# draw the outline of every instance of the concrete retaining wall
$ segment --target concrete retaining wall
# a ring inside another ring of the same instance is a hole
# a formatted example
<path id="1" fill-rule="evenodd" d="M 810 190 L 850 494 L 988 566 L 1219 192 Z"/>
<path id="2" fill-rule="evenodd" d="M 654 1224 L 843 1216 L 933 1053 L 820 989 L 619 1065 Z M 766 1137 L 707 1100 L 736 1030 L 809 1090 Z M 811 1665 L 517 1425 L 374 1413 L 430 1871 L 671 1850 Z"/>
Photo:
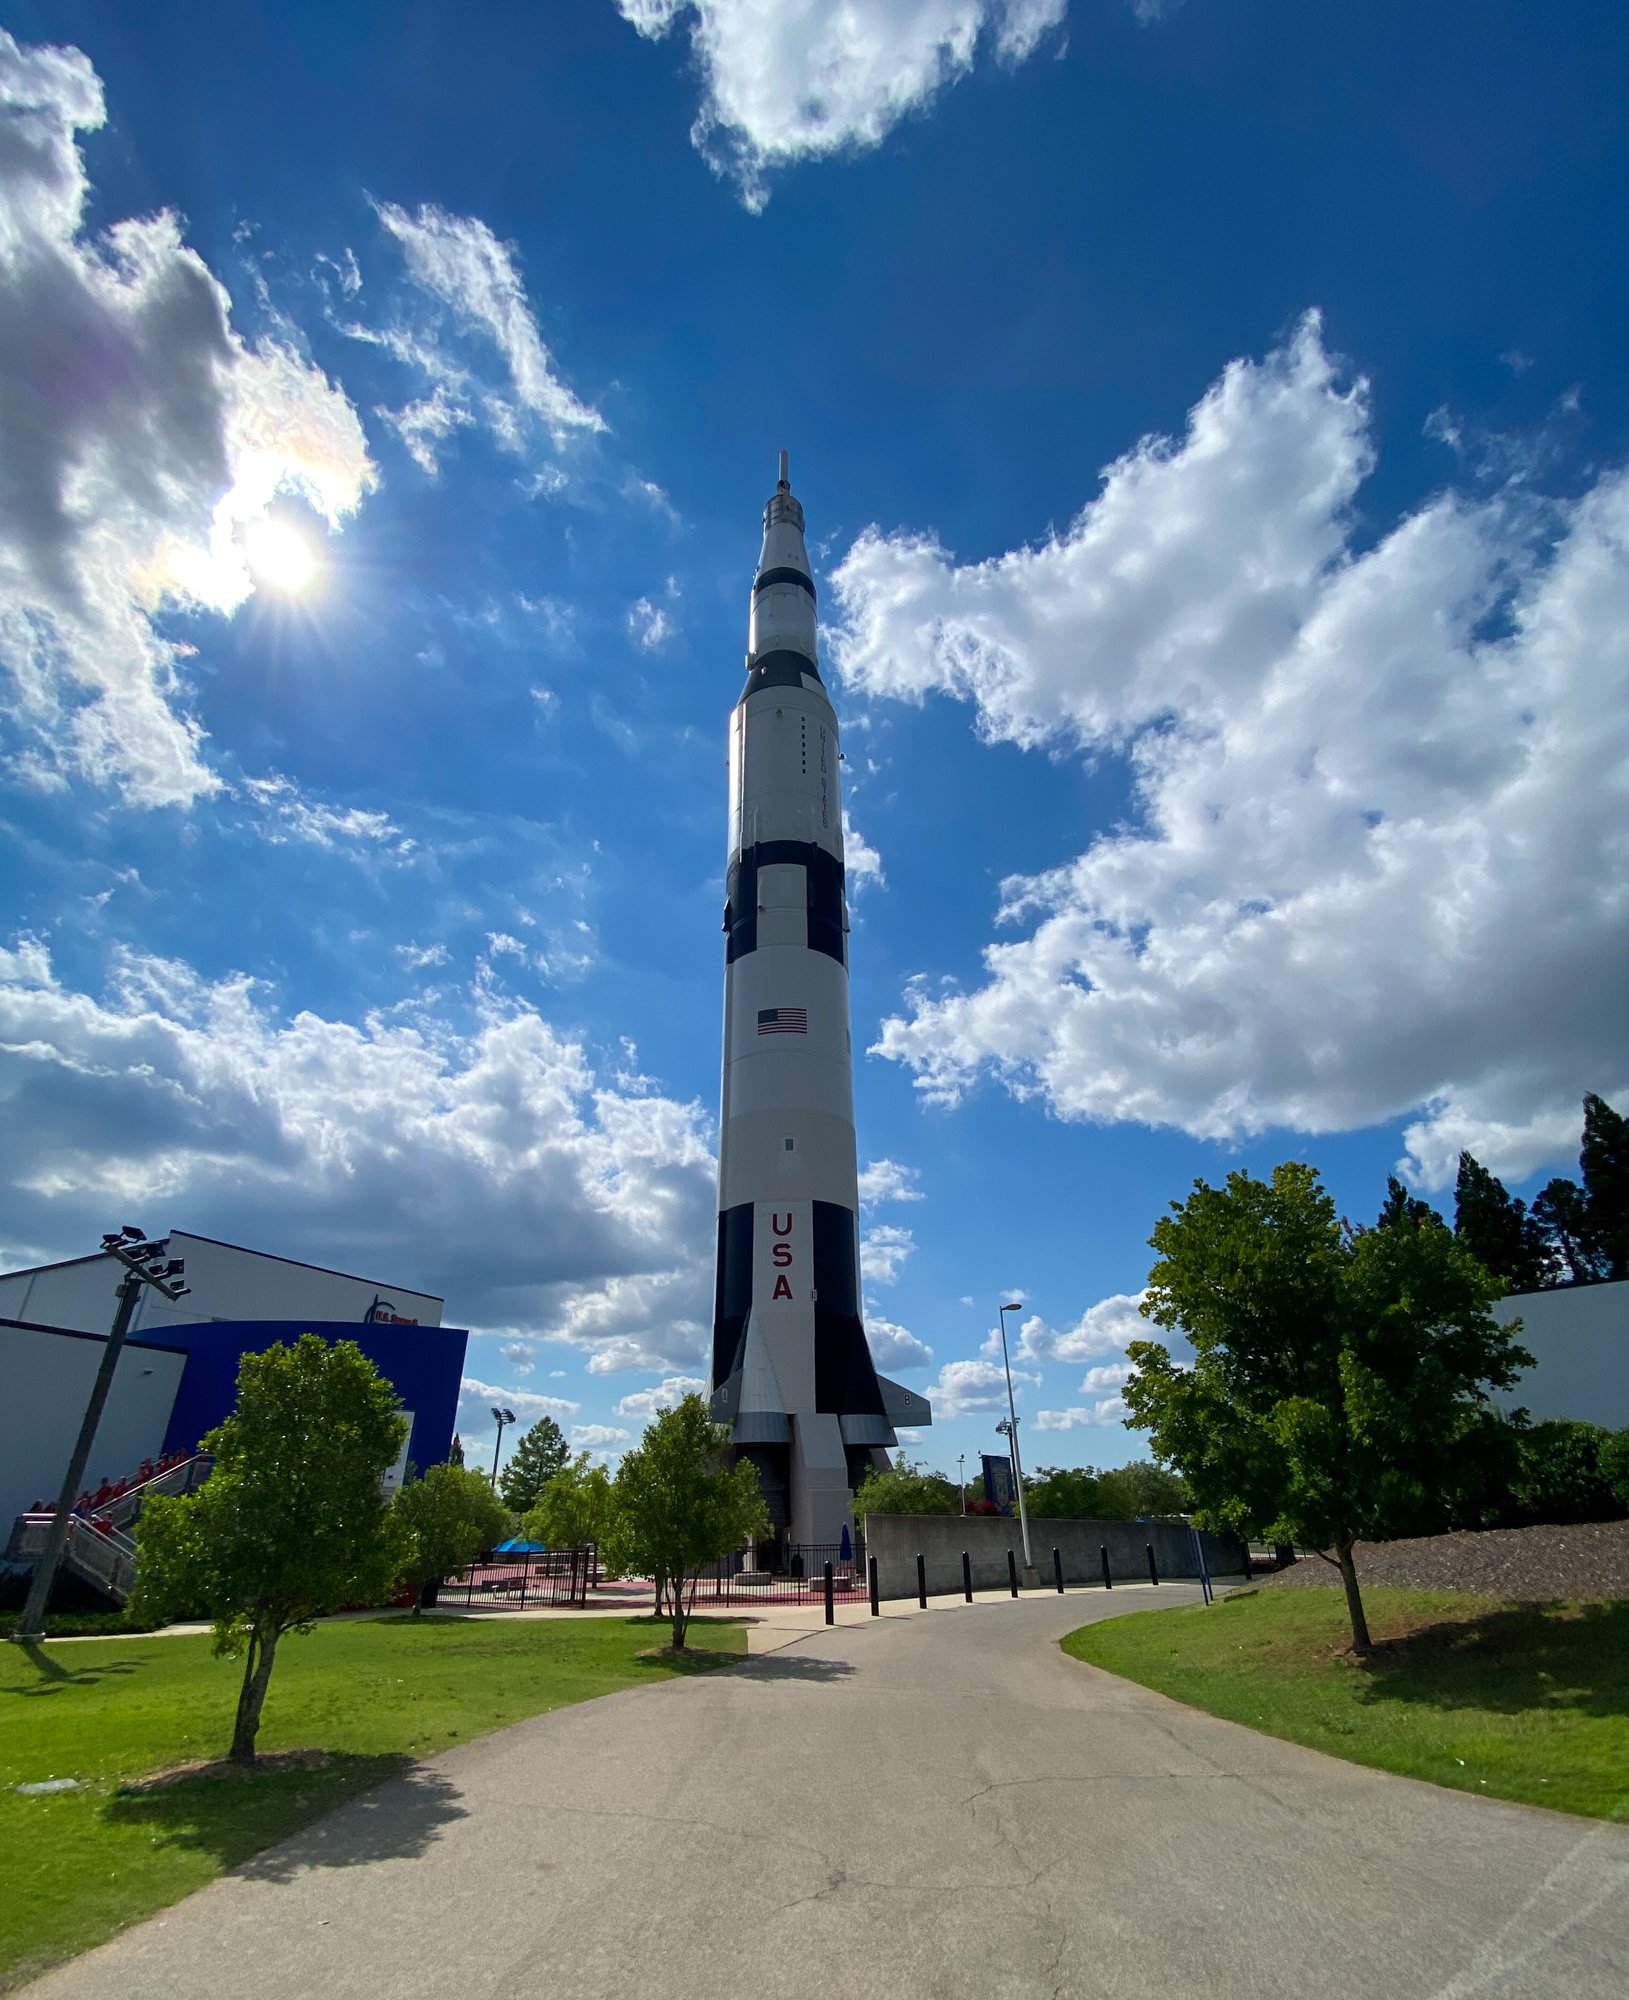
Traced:
<path id="1" fill-rule="evenodd" d="M 928 1593 L 946 1594 L 962 1590 L 961 1554 L 968 1551 L 975 1590 L 1008 1586 L 1007 1549 L 1014 1551 L 1022 1575 L 1023 1545 L 1017 1518 L 978 1516 L 869 1516 L 865 1522 L 867 1555 L 877 1558 L 881 1598 L 914 1597 L 917 1589 L 915 1561 L 918 1551 L 924 1555 Z M 1127 1582 L 1148 1581 L 1146 1545 L 1153 1544 L 1160 1577 L 1191 1578 L 1197 1575 L 1189 1529 L 1181 1523 L 1031 1519 L 1029 1540 L 1043 1586 L 1053 1586 L 1053 1548 L 1061 1551 L 1066 1585 L 1101 1582 L 1100 1547 L 1108 1548 L 1112 1578 Z M 1206 1563 L 1213 1575 L 1238 1575 L 1247 1567 L 1243 1544 L 1233 1538 L 1203 1534 Z"/>

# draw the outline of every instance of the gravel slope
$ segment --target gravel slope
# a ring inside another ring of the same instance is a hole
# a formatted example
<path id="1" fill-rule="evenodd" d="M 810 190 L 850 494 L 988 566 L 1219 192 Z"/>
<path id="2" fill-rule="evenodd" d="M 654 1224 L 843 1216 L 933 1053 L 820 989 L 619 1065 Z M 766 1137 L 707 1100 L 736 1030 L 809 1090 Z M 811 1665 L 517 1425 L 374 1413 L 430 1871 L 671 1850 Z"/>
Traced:
<path id="1" fill-rule="evenodd" d="M 1422 1589 L 1456 1589 L 1516 1600 L 1629 1598 L 1629 1520 L 1615 1522 L 1462 1533 L 1384 1543 L 1358 1543 L 1354 1552 L 1360 1583 Z M 1306 1557 L 1288 1569 L 1260 1580 L 1264 1588 L 1338 1587 L 1340 1574 L 1331 1563 Z"/>

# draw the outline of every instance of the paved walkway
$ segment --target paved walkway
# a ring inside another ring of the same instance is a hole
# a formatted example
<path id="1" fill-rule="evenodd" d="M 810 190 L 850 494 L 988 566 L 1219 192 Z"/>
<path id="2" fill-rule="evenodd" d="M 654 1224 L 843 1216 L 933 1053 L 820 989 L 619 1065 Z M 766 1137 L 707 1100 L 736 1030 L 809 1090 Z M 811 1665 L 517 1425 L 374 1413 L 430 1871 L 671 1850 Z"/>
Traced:
<path id="1" fill-rule="evenodd" d="M 1084 1619 L 1194 1597 L 1191 1586 L 962 1605 L 799 1633 L 738 1669 L 619 1694 L 536 1718 L 458 1750 L 344 1808 L 253 1864 L 30 1988 L 36 2000 L 363 2000 L 741 1996 L 925 1996 L 993 2000 L 1065 1995 L 1161 2000 L 1616 2000 L 1629 1992 L 1629 1830 L 1456 1794 L 1359 1769 L 1206 1717 L 1066 1659 L 1053 1642 Z"/>

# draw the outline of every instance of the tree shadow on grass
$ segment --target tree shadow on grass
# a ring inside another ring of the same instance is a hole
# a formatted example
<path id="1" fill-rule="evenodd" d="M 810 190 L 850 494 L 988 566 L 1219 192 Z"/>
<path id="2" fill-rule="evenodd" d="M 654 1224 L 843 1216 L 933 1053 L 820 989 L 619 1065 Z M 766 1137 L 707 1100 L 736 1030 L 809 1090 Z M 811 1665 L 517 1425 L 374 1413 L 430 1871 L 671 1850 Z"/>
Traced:
<path id="1" fill-rule="evenodd" d="M 136 1673 L 149 1663 L 143 1660 L 97 1661 L 82 1668 L 72 1668 L 60 1658 L 46 1651 L 45 1646 L 33 1640 L 11 1642 L 18 1654 L 26 1658 L 39 1677 L 33 1684 L 0 1687 L 0 1695 L 29 1698 L 59 1693 L 72 1686 L 92 1686 L 106 1676 L 126 1676 Z"/>
<path id="2" fill-rule="evenodd" d="M 1359 1699 L 1416 1702 L 1449 1709 L 1480 1709 L 1510 1715 L 1526 1712 L 1561 1711 L 1620 1718 L 1629 1712 L 1629 1601 L 1507 1606 L 1461 1620 L 1435 1623 L 1378 1644 L 1360 1665 L 1366 1684 Z"/>
<path id="3" fill-rule="evenodd" d="M 152 1786 L 123 1788 L 108 1800 L 103 1814 L 111 1823 L 149 1827 L 157 1843 L 211 1855 L 222 1869 L 236 1869 L 258 1880 L 282 1881 L 309 1867 L 351 1867 L 382 1859 L 419 1857 L 433 1844 L 443 1826 L 466 1815 L 455 1787 L 438 1773 L 401 1756 L 334 1753 L 316 1762 L 237 1773 L 214 1768 Z"/>

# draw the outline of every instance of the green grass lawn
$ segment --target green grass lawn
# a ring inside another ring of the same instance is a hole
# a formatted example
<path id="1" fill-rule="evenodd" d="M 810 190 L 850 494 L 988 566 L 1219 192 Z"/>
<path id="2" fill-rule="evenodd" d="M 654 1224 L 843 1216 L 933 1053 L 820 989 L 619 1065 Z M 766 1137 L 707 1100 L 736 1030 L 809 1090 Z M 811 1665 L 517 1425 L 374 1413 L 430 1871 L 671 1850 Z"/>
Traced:
<path id="1" fill-rule="evenodd" d="M 667 1630 L 646 1620 L 518 1621 L 386 1618 L 332 1623 L 281 1643 L 259 1735 L 262 1753 L 309 1747 L 328 1753 L 327 1763 L 239 1777 L 192 1777 L 145 1792 L 128 1788 L 145 1774 L 224 1755 L 229 1741 L 242 1663 L 213 1658 L 208 1637 L 115 1638 L 0 1651 L 0 1992 L 172 1902 L 367 1787 L 436 1751 L 552 1708 L 673 1675 L 672 1663 L 643 1655 L 666 1642 Z M 693 1646 L 740 1654 L 746 1647 L 742 1626 L 696 1621 Z M 428 1775 L 414 1812 L 427 1824 L 457 1807 L 439 1803 L 443 1789 Z M 45 1795 L 20 1795 L 15 1785 L 66 1776 L 82 1781 L 80 1789 Z"/>
<path id="2" fill-rule="evenodd" d="M 1071 1655 L 1220 1716 L 1334 1755 L 1455 1788 L 1602 1818 L 1629 1819 L 1629 1601 L 1519 1606 L 1458 1593 L 1375 1588 L 1363 1593 L 1377 1650 L 1364 1663 L 1351 1659 L 1343 1594 L 1337 1589 L 1249 1590 L 1204 1606 L 1115 1618 L 1071 1633 L 1062 1643 Z"/>

